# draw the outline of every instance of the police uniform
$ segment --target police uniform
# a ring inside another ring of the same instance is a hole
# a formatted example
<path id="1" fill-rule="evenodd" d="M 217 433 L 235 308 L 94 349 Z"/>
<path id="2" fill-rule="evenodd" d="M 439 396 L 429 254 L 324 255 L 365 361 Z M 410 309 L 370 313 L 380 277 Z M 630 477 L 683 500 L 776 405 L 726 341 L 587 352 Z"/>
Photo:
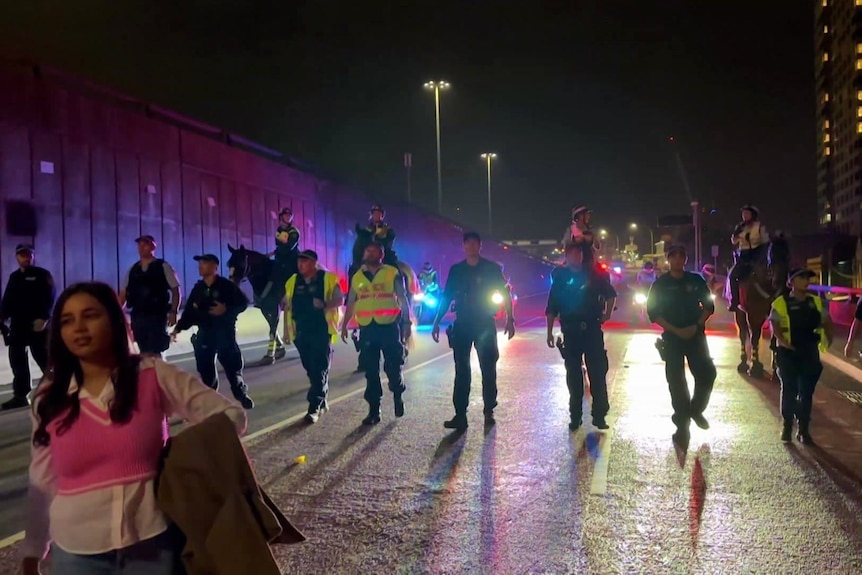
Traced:
<path id="1" fill-rule="evenodd" d="M 55 299 L 55 285 L 50 272 L 40 267 L 29 265 L 10 274 L 0 306 L 0 319 L 10 321 L 9 332 L 5 337 L 8 348 L 10 366 L 13 373 L 13 397 L 2 405 L 3 410 L 27 406 L 32 380 L 29 365 L 28 348 L 40 369 L 45 372 L 47 364 L 47 340 L 48 334 L 47 323 L 50 318 Z M 33 253 L 33 247 L 20 243 L 16 248 L 16 254 Z M 43 324 L 37 332 L 34 322 L 42 320 Z"/>
<path id="2" fill-rule="evenodd" d="M 178 302 L 171 302 L 171 290 L 180 288 L 174 269 L 164 259 L 155 258 L 144 268 L 140 260 L 132 266 L 126 276 L 122 289 L 125 294 L 126 305 L 130 310 L 131 327 L 135 340 L 141 353 L 150 354 L 160 354 L 169 348 L 170 338 L 166 329 L 168 312 L 177 313 Z M 146 235 L 138 238 L 134 242 L 148 241 L 155 245 L 153 236 Z"/>
<path id="3" fill-rule="evenodd" d="M 551 319 L 559 317 L 563 338 L 562 353 L 565 361 L 567 386 L 570 393 L 570 408 L 571 420 L 570 429 L 574 430 L 581 427 L 584 390 L 582 359 L 586 366 L 589 377 L 592 397 L 592 417 L 594 425 L 600 429 L 607 429 L 606 418 L 609 408 L 606 378 L 609 367 L 601 325 L 606 303 L 616 299 L 617 294 L 610 282 L 610 278 L 591 266 L 575 270 L 570 266 L 555 268 L 552 274 L 552 285 L 547 299 L 546 316 Z"/>
<path id="4" fill-rule="evenodd" d="M 316 422 L 321 413 L 327 409 L 328 382 L 333 351 L 332 344 L 337 339 L 339 308 L 328 309 L 315 307 L 314 300 L 320 300 L 325 304 L 335 298 L 341 298 L 341 290 L 338 284 L 338 277 L 333 273 L 323 270 L 318 270 L 309 280 L 297 273 L 287 280 L 285 291 L 286 302 L 285 313 L 286 325 L 290 339 L 295 345 L 310 382 L 310 387 L 307 397 L 309 405 L 306 421 L 310 423 Z M 299 258 L 306 258 L 316 262 L 318 258 L 317 253 L 309 249 L 299 253 Z"/>
<path id="5" fill-rule="evenodd" d="M 365 248 L 374 243 L 381 245 L 384 249 L 384 256 L 383 263 L 397 268 L 398 258 L 393 246 L 396 236 L 395 231 L 386 223 L 381 221 L 378 225 L 371 221 L 364 227 L 357 223 L 355 227 L 356 239 L 354 243 L 352 263 L 348 271 L 348 276 L 352 278 L 361 266 Z M 385 217 L 385 210 L 378 204 L 374 204 L 369 212 L 380 211 Z"/>
<path id="6" fill-rule="evenodd" d="M 698 273 L 684 271 L 680 278 L 675 278 L 670 272 L 659 276 L 650 289 L 647 305 L 647 312 L 652 323 L 662 319 L 673 327 L 682 328 L 697 326 L 697 331 L 692 338 L 684 339 L 669 331 L 665 331 L 657 345 L 666 365 L 665 369 L 674 413 L 672 419 L 684 437 L 688 433 L 690 421 L 694 419 L 702 427 L 708 426 L 703 418 L 703 413 L 708 405 L 716 376 L 716 369 L 710 354 L 704 329 L 699 323 L 705 310 L 714 312 L 714 306 L 707 285 Z M 690 395 L 684 369 L 686 360 L 694 378 L 694 394 Z M 677 251 L 685 253 L 685 247 L 675 244 L 668 251 L 668 256 Z"/>
<path id="7" fill-rule="evenodd" d="M 829 313 L 819 296 L 808 294 L 802 299 L 785 293 L 774 300 L 769 318 L 772 325 L 780 329 L 785 340 L 793 349 L 782 346 L 775 346 L 777 372 L 781 385 L 781 412 L 784 422 L 783 440 L 789 441 L 794 418 L 798 421 L 800 442 L 811 443 L 809 429 L 815 388 L 823 370 L 819 354 L 827 350 L 827 342 L 824 325 Z M 789 281 L 800 275 L 815 276 L 810 270 L 798 269 L 791 272 Z"/>
<path id="8" fill-rule="evenodd" d="M 363 266 L 351 279 L 351 299 L 354 303 L 354 316 L 359 327 L 359 363 L 366 375 L 366 388 L 364 396 L 369 405 L 369 413 L 362 423 L 372 425 L 380 422 L 380 405 L 383 393 L 380 371 L 380 356 L 383 355 L 383 369 L 388 379 L 389 390 L 393 393 L 396 418 L 404 415 L 404 406 L 402 395 L 406 389 L 401 371 L 405 360 L 405 348 L 402 342 L 402 322 L 410 322 L 403 314 L 407 304 L 400 299 L 407 296 L 403 292 L 403 281 L 397 268 L 384 264 L 375 273 Z"/>
<path id="9" fill-rule="evenodd" d="M 456 321 L 447 331 L 455 362 L 455 375 L 453 397 L 455 417 L 444 424 L 447 428 L 462 429 L 467 428 L 467 414 L 471 389 L 472 371 L 470 363 L 471 350 L 475 346 L 482 376 L 482 393 L 486 423 L 493 423 L 493 411 L 497 405 L 497 381 L 496 364 L 499 358 L 495 317 L 500 307 L 500 303 L 494 303 L 494 294 L 508 295 L 507 283 L 499 264 L 481 257 L 476 265 L 471 265 L 465 260 L 450 267 L 435 323 L 439 323 L 453 301 L 455 305 Z"/>
<path id="10" fill-rule="evenodd" d="M 243 380 L 242 372 L 244 364 L 242 354 L 236 339 L 236 323 L 238 315 L 246 309 L 249 302 L 244 293 L 229 279 L 216 275 L 212 284 L 208 285 L 205 280 L 199 280 L 192 288 L 174 332 L 178 333 L 194 326 L 198 327 L 197 333 L 192 337 L 197 369 L 203 382 L 213 389 L 218 389 L 218 377 L 215 364 L 216 356 L 224 369 L 234 396 L 246 409 L 250 409 L 255 405 L 247 393 L 247 387 Z M 209 310 L 217 303 L 223 303 L 228 309 L 220 316 L 212 315 Z M 206 261 L 219 264 L 218 258 L 210 253 L 193 257 L 197 261 Z"/>
<path id="11" fill-rule="evenodd" d="M 767 265 L 767 248 L 770 240 L 768 232 L 759 219 L 759 209 L 749 204 L 742 207 L 740 211 L 749 211 L 753 216 L 750 222 L 739 222 L 731 236 L 731 243 L 737 248 L 735 265 L 729 270 L 728 277 L 731 290 L 731 301 L 728 308 L 731 311 L 737 311 L 739 302 L 740 281 L 758 265 Z"/>
<path id="12" fill-rule="evenodd" d="M 272 281 L 282 286 L 287 279 L 297 272 L 297 259 L 299 252 L 300 231 L 291 223 L 288 224 L 280 223 L 276 231 L 275 238 L 275 246 L 273 270 L 271 280 Z M 292 211 L 288 208 L 284 208 L 280 213 L 280 217 L 286 214 L 292 215 Z"/>

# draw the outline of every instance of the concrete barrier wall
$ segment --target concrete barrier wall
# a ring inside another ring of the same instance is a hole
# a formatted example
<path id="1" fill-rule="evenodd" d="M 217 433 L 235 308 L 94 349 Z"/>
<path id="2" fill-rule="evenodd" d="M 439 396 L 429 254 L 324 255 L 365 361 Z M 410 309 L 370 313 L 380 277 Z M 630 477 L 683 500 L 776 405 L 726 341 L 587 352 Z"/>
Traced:
<path id="1" fill-rule="evenodd" d="M 186 289 L 197 279 L 197 264 L 190 258 L 197 253 L 214 252 L 227 261 L 229 243 L 265 252 L 271 250 L 279 209 L 289 206 L 302 233 L 301 248 L 317 250 L 325 266 L 344 274 L 350 259 L 356 221 L 365 221 L 372 198 L 237 146 L 230 134 L 49 70 L 2 61 L 0 65 L 0 277 L 5 279 L 16 267 L 13 247 L 20 242 L 34 243 L 38 264 L 52 271 L 59 286 L 93 278 L 115 285 L 138 256 L 133 240 L 140 234 L 152 234 L 159 241 L 159 254 L 175 266 Z M 417 268 L 429 260 L 443 273 L 461 257 L 461 228 L 409 206 L 388 206 L 387 219 L 399 234 L 395 245 L 401 258 Z M 521 295 L 547 290 L 549 266 L 518 251 L 487 241 L 485 255 L 502 263 Z"/>

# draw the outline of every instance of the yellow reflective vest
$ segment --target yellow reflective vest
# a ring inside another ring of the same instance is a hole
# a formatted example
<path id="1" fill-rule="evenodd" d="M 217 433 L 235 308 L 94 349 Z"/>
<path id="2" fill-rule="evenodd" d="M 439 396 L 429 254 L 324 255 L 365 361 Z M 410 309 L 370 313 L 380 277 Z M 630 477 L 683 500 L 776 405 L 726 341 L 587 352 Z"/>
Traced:
<path id="1" fill-rule="evenodd" d="M 287 281 L 285 285 L 285 296 L 288 304 L 285 315 L 288 333 L 292 341 L 296 336 L 296 327 L 292 311 L 292 306 L 291 301 L 294 293 L 298 275 L 294 274 Z M 338 336 L 338 325 L 340 312 L 340 308 L 325 309 L 325 317 L 332 342 L 337 342 Z M 328 302 L 332 297 L 335 288 L 338 284 L 338 278 L 336 274 L 326 271 L 323 278 L 324 288 L 324 301 Z"/>
<path id="2" fill-rule="evenodd" d="M 791 337 L 791 332 L 790 317 L 787 306 L 787 301 L 784 296 L 780 296 L 772 302 L 772 308 L 779 318 L 779 326 L 784 336 L 785 341 L 789 344 L 792 344 Z M 823 352 L 827 351 L 827 343 L 824 328 L 822 326 L 815 330 L 819 336 L 819 349 Z M 823 309 L 823 305 L 822 301 L 818 296 L 806 296 L 815 302 L 815 306 L 818 312 L 822 317 Z"/>
<path id="3" fill-rule="evenodd" d="M 395 266 L 383 265 L 374 276 L 373 280 L 369 281 L 362 268 L 352 277 L 350 289 L 356 294 L 356 301 L 354 307 L 354 315 L 358 324 L 362 327 L 368 326 L 373 321 L 378 324 L 384 325 L 394 323 L 402 312 L 395 290 L 395 282 L 399 271 Z"/>

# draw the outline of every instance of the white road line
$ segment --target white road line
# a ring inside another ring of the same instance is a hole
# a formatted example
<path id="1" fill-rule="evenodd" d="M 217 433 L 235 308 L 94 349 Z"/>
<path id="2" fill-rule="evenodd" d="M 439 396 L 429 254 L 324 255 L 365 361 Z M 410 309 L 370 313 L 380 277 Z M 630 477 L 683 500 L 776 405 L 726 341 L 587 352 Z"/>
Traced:
<path id="1" fill-rule="evenodd" d="M 288 426 L 305 417 L 305 411 L 296 415 L 287 418 L 260 430 L 247 435 L 242 438 L 243 443 L 250 443 L 259 438 Z M 451 358 L 451 352 L 445 352 L 445 353 L 406 369 L 402 372 L 405 374 L 418 370 L 430 364 L 445 358 Z M 26 532 L 22 531 L 0 540 L 0 549 L 8 547 L 24 539 L 25 533 Z M 355 390 L 329 401 L 329 405 L 334 405 L 354 396 L 364 392 L 364 388 L 361 387 Z M 539 317 L 535 317 L 521 323 L 521 325 L 525 325 L 537 320 L 545 318 Z M 387 381 L 385 377 L 382 380 Z"/>
<path id="2" fill-rule="evenodd" d="M 596 460 L 594 467 L 590 490 L 590 495 L 605 495 L 607 490 L 607 483 L 610 453 L 613 434 L 613 427 L 605 432 L 601 433 L 599 445 L 599 454 Z"/>

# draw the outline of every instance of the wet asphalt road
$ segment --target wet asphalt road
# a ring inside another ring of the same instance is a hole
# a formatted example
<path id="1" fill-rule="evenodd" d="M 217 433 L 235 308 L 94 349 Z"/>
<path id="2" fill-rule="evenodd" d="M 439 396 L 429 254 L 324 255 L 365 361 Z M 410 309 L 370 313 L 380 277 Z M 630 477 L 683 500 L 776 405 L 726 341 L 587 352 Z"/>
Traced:
<path id="1" fill-rule="evenodd" d="M 821 447 L 784 446 L 778 441 L 777 386 L 767 381 L 753 381 L 736 374 L 738 342 L 723 334 L 709 336 L 719 375 L 709 411 L 710 431 L 694 428 L 687 452 L 673 448 L 670 403 L 651 331 L 633 331 L 614 324 L 607 333 L 612 407 L 609 432 L 599 433 L 590 427 L 569 434 L 564 370 L 557 351 L 544 347 L 543 329 L 525 327 L 511 343 L 501 336 L 500 401 L 495 428 L 483 429 L 480 391 L 474 388 L 469 431 L 451 434 L 441 426 L 451 415 L 452 364 L 444 346 L 434 346 L 427 334 L 421 334 L 407 373 L 406 417 L 395 420 L 390 396 L 384 400 L 384 422 L 370 430 L 359 425 L 366 409 L 360 393 L 335 402 L 334 409 L 315 426 L 291 425 L 253 439 L 248 447 L 261 483 L 310 539 L 304 544 L 274 550 L 285 573 L 649 573 L 862 573 L 862 520 L 858 479 L 862 468 L 859 410 L 826 386 L 818 392 L 812 433 Z M 278 366 L 249 370 L 250 386 L 259 404 L 252 417 L 252 432 L 303 410 L 305 387 L 294 360 L 289 368 Z M 338 352 L 334 396 L 360 389 L 359 378 L 353 373 L 354 353 Z M 12 430 L 21 428 L 6 414 L 0 424 L 6 482 L 24 474 L 20 454 L 8 466 Z M 20 528 L 20 515 L 6 511 L 10 506 L 20 508 L 21 494 L 4 488 L 1 496 L 4 536 Z M 13 573 L 15 545 L 0 551 L 0 573 Z M 846 376 L 827 366 L 825 382 Z M 307 455 L 307 464 L 294 463 L 299 455 Z"/>

